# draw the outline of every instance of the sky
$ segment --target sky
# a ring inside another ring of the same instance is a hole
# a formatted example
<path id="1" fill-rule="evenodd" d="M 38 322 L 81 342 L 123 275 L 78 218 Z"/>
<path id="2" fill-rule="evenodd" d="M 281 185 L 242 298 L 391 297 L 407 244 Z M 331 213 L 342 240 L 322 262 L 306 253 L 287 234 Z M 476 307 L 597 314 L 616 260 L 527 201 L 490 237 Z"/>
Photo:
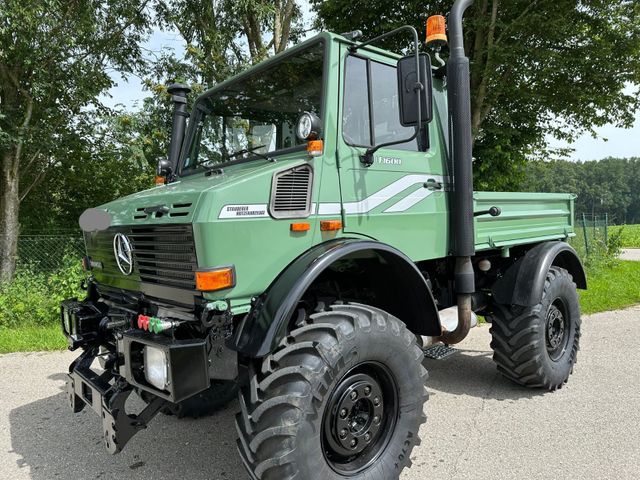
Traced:
<path id="1" fill-rule="evenodd" d="M 618 128 L 614 125 L 607 125 L 597 129 L 598 138 L 594 138 L 590 135 L 583 135 L 578 138 L 574 144 L 569 145 L 565 142 L 556 140 L 552 140 L 552 145 L 561 147 L 568 146 L 575 150 L 570 157 L 571 161 L 586 160 L 597 160 L 608 157 L 640 157 L 640 110 L 635 115 L 635 122 L 632 128 L 628 129 Z"/>
<path id="2" fill-rule="evenodd" d="M 595 130 L 598 137 L 594 138 L 590 135 L 581 135 L 573 144 L 569 145 L 565 142 L 553 139 L 549 140 L 553 147 L 569 147 L 575 149 L 568 159 L 572 161 L 597 160 L 608 157 L 640 157 L 640 110 L 635 115 L 636 120 L 632 128 L 628 129 L 617 128 L 613 125 L 607 125 Z M 111 106 L 121 105 L 128 109 L 132 110 L 136 108 L 136 102 L 140 103 L 147 94 L 143 89 L 140 80 L 134 76 L 124 79 L 114 72 L 113 77 L 117 85 L 110 90 L 108 95 L 102 96 L 101 99 L 106 105 Z M 184 43 L 176 32 L 170 32 L 155 30 L 144 45 L 150 55 L 160 52 L 164 48 L 173 49 L 178 55 L 182 55 L 184 51 Z M 309 14 L 305 14 L 305 24 L 309 24 L 311 20 Z"/>
<path id="3" fill-rule="evenodd" d="M 606 125 L 597 129 L 597 138 L 590 135 L 583 135 L 577 139 L 573 145 L 568 145 L 566 142 L 550 139 L 552 146 L 562 147 L 569 146 L 575 150 L 569 159 L 573 161 L 584 160 L 597 160 L 608 157 L 640 157 L 640 110 L 635 113 L 635 121 L 633 126 L 628 129 L 618 128 L 614 125 Z M 632 95 L 634 91 L 638 91 L 638 88 L 630 85 L 625 89 L 624 93 L 628 95 Z"/>

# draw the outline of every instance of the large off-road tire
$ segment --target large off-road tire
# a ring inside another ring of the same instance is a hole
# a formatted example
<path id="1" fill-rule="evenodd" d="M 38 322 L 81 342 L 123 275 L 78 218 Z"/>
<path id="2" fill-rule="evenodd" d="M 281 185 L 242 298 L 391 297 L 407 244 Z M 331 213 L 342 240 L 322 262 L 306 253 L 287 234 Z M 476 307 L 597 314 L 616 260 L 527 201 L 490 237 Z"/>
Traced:
<path id="1" fill-rule="evenodd" d="M 275 351 L 254 368 L 248 385 L 241 389 L 240 399 L 241 411 L 235 419 L 239 435 L 238 447 L 244 463 L 252 478 L 262 480 L 337 480 L 341 479 L 394 480 L 410 462 L 410 455 L 414 446 L 419 444 L 418 429 L 426 419 L 422 407 L 427 398 L 425 383 L 428 374 L 421 364 L 423 355 L 413 335 L 400 320 L 383 311 L 360 304 L 332 305 L 328 311 L 316 313 L 296 325 Z"/>
<path id="2" fill-rule="evenodd" d="M 524 386 L 552 390 L 560 389 L 573 371 L 573 367 L 576 362 L 580 336 L 580 309 L 576 286 L 571 276 L 565 269 L 552 267 L 547 274 L 541 302 L 533 307 L 524 307 L 496 305 L 491 320 L 492 348 L 494 352 L 493 358 L 499 370 L 503 375 Z"/>

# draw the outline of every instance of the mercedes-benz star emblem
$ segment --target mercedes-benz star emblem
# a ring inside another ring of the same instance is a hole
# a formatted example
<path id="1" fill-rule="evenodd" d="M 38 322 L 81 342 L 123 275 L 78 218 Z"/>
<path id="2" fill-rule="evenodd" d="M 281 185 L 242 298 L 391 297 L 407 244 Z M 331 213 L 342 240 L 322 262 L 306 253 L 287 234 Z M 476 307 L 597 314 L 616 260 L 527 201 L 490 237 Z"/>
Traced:
<path id="1" fill-rule="evenodd" d="M 132 246 L 128 238 L 123 233 L 118 233 L 114 237 L 113 246 L 114 253 L 118 267 L 124 275 L 128 275 L 132 274 L 133 264 Z"/>

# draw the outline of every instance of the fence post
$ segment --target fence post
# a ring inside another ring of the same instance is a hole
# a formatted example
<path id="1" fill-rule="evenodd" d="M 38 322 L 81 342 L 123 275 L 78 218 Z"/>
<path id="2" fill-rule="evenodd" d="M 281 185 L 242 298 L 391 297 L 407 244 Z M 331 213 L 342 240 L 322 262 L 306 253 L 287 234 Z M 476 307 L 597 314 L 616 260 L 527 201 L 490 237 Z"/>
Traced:
<path id="1" fill-rule="evenodd" d="M 604 233 L 605 239 L 605 245 L 609 246 L 608 245 L 608 213 L 605 213 L 605 220 L 604 229 L 605 235 Z"/>
<path id="2" fill-rule="evenodd" d="M 585 247 L 586 255 L 589 256 L 589 248 L 587 231 L 586 220 L 586 216 L 583 212 L 582 216 L 583 234 L 584 235 Z"/>

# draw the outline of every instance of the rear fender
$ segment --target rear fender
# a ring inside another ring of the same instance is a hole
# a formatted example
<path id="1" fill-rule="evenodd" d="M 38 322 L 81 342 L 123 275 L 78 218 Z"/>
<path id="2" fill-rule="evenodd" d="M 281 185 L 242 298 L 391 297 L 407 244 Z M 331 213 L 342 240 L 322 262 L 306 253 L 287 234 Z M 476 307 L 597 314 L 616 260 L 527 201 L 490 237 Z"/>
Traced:
<path id="1" fill-rule="evenodd" d="M 567 270 L 572 276 L 578 289 L 587 289 L 587 281 L 585 272 L 581 262 L 575 250 L 568 243 L 557 241 L 540 244 L 531 249 L 522 257 L 516 261 L 492 287 L 492 294 L 497 304 L 508 305 L 533 306 L 541 302 L 546 276 L 552 266 L 556 266 Z"/>

